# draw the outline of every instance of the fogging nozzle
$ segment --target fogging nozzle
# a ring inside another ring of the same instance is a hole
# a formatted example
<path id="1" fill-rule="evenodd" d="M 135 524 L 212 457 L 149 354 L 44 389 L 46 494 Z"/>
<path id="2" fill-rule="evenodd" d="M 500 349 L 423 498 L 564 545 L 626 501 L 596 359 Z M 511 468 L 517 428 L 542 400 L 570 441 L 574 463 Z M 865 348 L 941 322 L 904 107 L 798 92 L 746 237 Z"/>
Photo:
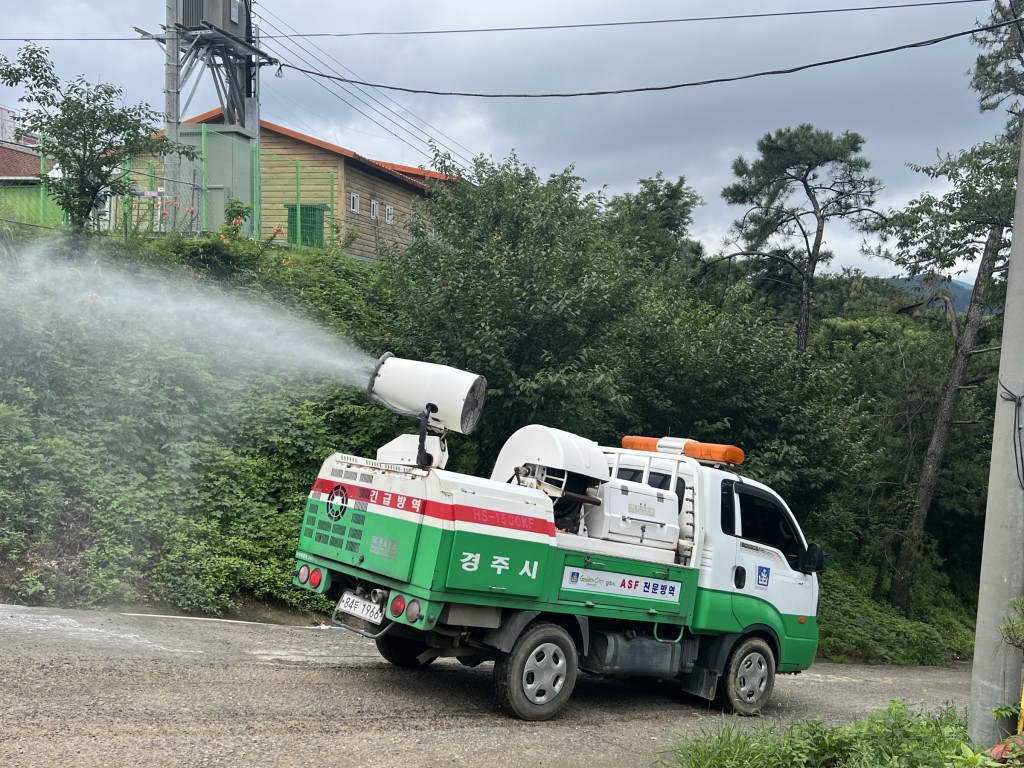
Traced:
<path id="1" fill-rule="evenodd" d="M 418 419 L 426 411 L 427 425 L 433 431 L 452 431 L 468 435 L 474 429 L 482 413 L 486 397 L 486 379 L 482 376 L 448 366 L 399 358 L 387 351 L 376 363 L 368 384 L 368 395 L 371 401 L 378 403 L 397 414 Z"/>

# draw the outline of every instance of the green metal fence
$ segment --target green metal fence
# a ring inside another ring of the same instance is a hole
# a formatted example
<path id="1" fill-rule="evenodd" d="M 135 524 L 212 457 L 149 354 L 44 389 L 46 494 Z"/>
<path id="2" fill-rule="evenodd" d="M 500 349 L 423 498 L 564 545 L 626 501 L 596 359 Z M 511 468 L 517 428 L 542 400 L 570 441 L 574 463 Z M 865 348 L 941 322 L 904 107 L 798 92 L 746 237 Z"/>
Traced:
<path id="1" fill-rule="evenodd" d="M 123 161 L 120 168 L 132 185 L 132 194 L 101 199 L 94 214 L 94 227 L 114 233 L 198 233 L 218 231 L 224 223 L 226 205 L 233 197 L 252 207 L 251 218 L 242 226 L 241 234 L 259 239 L 272 239 L 281 244 L 322 247 L 339 241 L 340 223 L 336 206 L 340 173 L 336 170 L 260 149 L 258 145 L 221 133 L 216 126 L 182 125 L 178 141 L 195 147 L 197 158 L 137 158 Z M 29 177 L 12 180 L 0 180 L 0 219 L 49 228 L 60 227 L 66 220 L 60 208 L 46 193 L 38 178 Z M 40 160 L 41 175 L 48 168 L 44 142 Z"/>
<path id="2" fill-rule="evenodd" d="M 35 226 L 52 228 L 61 226 L 64 219 L 63 212 L 47 194 L 38 180 L 0 181 L 0 219 Z"/>
<path id="3" fill-rule="evenodd" d="M 338 237 L 338 221 L 336 215 L 336 171 L 303 163 L 297 159 L 260 150 L 258 166 L 258 232 L 261 238 L 275 237 L 293 245 L 320 247 L 332 244 Z"/>

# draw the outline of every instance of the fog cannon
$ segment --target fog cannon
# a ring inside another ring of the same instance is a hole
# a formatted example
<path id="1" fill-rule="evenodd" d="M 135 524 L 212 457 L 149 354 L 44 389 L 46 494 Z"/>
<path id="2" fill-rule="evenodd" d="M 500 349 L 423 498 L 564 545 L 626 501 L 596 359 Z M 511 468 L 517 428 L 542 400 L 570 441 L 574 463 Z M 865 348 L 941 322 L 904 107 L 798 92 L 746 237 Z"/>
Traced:
<path id="1" fill-rule="evenodd" d="M 447 457 L 444 435 L 449 431 L 464 434 L 470 434 L 476 426 L 484 407 L 487 383 L 483 376 L 448 366 L 400 358 L 387 351 L 376 363 L 368 385 L 368 398 L 397 414 L 419 419 L 420 433 L 414 456 L 407 436 L 401 437 L 378 450 L 378 461 L 443 467 Z"/>

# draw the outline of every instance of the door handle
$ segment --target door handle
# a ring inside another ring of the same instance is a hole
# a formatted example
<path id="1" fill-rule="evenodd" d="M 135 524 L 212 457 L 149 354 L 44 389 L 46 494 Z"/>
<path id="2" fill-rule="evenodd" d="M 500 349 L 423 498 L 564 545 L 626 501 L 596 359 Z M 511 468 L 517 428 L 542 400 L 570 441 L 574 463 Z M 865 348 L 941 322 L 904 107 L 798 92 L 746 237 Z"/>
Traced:
<path id="1" fill-rule="evenodd" d="M 745 585 L 745 568 L 741 566 L 736 566 L 734 573 L 734 584 L 737 589 L 742 589 Z"/>

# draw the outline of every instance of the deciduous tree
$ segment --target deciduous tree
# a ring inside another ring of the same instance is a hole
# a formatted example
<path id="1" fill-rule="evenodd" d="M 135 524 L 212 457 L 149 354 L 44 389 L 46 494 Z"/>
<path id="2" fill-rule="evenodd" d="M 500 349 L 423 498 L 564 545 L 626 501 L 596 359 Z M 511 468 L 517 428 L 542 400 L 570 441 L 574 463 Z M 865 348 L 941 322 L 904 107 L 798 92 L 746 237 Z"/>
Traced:
<path id="1" fill-rule="evenodd" d="M 392 324 L 391 347 L 407 356 L 449 364 L 486 375 L 489 386 L 487 416 L 477 433 L 483 455 L 492 458 L 511 431 L 534 420 L 597 438 L 611 438 L 611 418 L 625 409 L 630 399 L 621 386 L 618 329 L 638 304 L 637 291 L 645 275 L 609 236 L 601 218 L 602 199 L 582 192 L 582 181 L 570 168 L 544 179 L 513 155 L 502 162 L 479 157 L 468 172 L 454 167 L 446 157 L 439 156 L 435 166 L 453 180 L 434 185 L 418 214 L 411 246 L 384 259 L 384 276 L 401 309 Z"/>
<path id="2" fill-rule="evenodd" d="M 659 171 L 654 178 L 640 179 L 637 192 L 628 192 L 612 197 L 608 202 L 606 216 L 610 229 L 621 242 L 634 246 L 647 255 L 655 265 L 668 266 L 699 256 L 702 250 L 701 244 L 690 237 L 689 230 L 692 223 L 694 210 L 703 203 L 701 198 L 686 182 L 682 175 L 674 182 L 666 180 Z"/>
<path id="3" fill-rule="evenodd" d="M 1008 231 L 1012 221 L 1018 157 L 1016 144 L 1003 138 L 942 159 L 935 165 L 915 168 L 933 179 L 941 179 L 953 188 L 941 197 L 926 193 L 889 218 L 883 229 L 895 239 L 895 249 L 890 256 L 914 275 L 926 272 L 943 273 L 970 261 L 978 264 L 970 303 L 961 328 L 952 323 L 953 352 L 938 403 L 929 442 L 917 480 L 912 512 L 903 535 L 889 597 L 891 605 L 905 611 L 909 608 L 912 579 L 921 539 L 950 437 L 959 392 L 964 382 L 988 302 L 988 293 L 996 267 L 1009 253 Z"/>
<path id="4" fill-rule="evenodd" d="M 45 48 L 30 44 L 22 48 L 14 61 L 0 55 L 0 83 L 9 86 L 21 86 L 25 91 L 18 101 L 30 106 L 20 115 L 19 133 L 38 133 L 46 157 L 56 162 L 58 173 L 39 177 L 47 192 L 65 212 L 72 227 L 78 230 L 85 228 L 95 207 L 104 195 L 124 195 L 131 190 L 132 184 L 123 167 L 126 161 L 139 156 L 163 156 L 173 152 L 191 156 L 195 151 L 174 143 L 158 133 L 159 115 L 146 104 L 125 105 L 123 89 L 110 84 L 91 83 L 81 76 L 62 83 Z"/>

